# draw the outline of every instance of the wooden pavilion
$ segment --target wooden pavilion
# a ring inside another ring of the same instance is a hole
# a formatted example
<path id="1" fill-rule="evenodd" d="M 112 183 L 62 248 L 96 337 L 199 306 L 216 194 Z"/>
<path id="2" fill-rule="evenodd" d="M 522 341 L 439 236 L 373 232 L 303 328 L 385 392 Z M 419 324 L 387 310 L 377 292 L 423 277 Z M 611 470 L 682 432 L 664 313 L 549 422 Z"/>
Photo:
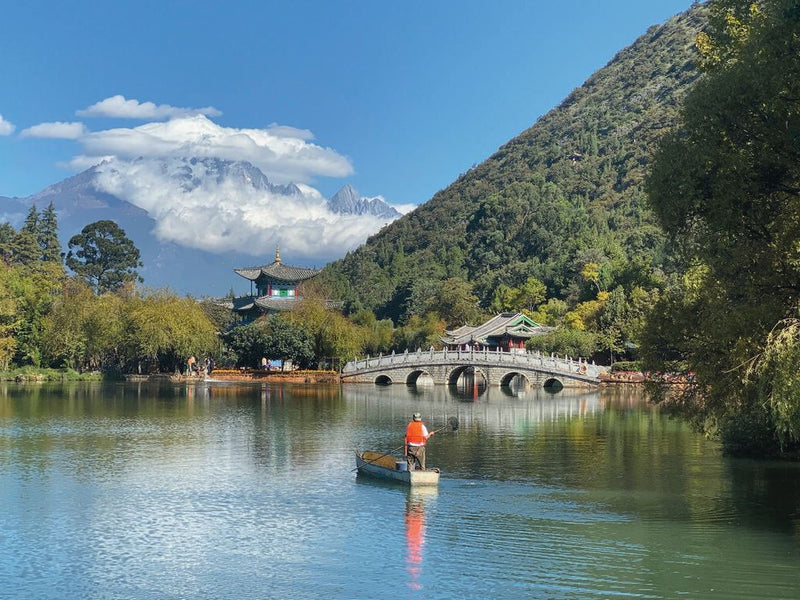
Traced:
<path id="1" fill-rule="evenodd" d="M 448 330 L 441 340 L 448 349 L 485 348 L 492 350 L 500 349 L 506 351 L 524 352 L 526 341 L 532 337 L 552 331 L 553 328 L 538 324 L 524 314 L 518 313 L 502 313 L 477 326 L 466 325 L 452 331 Z"/>
<path id="2" fill-rule="evenodd" d="M 233 298 L 231 309 L 243 317 L 245 321 L 253 320 L 260 315 L 291 310 L 297 301 L 302 299 L 299 287 L 302 282 L 309 280 L 316 276 L 321 270 L 284 265 L 281 261 L 279 250 L 276 250 L 275 261 L 268 265 L 234 269 L 236 273 L 251 282 L 251 292 L 249 296 L 245 296 Z"/>

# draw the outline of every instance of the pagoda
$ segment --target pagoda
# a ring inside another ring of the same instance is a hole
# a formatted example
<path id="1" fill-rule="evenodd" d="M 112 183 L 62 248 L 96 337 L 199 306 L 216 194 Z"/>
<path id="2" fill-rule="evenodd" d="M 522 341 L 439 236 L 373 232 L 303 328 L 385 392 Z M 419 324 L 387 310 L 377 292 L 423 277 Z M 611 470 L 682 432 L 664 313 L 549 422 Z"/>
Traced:
<path id="1" fill-rule="evenodd" d="M 268 265 L 234 269 L 236 273 L 251 282 L 251 292 L 249 296 L 238 297 L 233 299 L 232 310 L 249 321 L 263 314 L 292 310 L 297 301 L 302 299 L 298 289 L 299 284 L 316 276 L 321 270 L 284 265 L 281 261 L 279 250 L 276 249 L 275 261 Z"/>

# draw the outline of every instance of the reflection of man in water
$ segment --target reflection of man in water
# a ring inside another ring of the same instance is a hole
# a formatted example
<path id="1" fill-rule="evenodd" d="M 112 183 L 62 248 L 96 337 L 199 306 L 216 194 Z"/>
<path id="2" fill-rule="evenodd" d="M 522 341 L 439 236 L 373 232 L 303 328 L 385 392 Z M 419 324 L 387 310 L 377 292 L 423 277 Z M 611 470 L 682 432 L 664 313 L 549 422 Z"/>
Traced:
<path id="1" fill-rule="evenodd" d="M 410 577 L 409 586 L 416 591 L 422 588 L 418 580 L 421 573 L 423 554 L 422 552 L 425 539 L 425 522 L 424 501 L 421 497 L 413 498 L 410 494 L 406 506 L 405 523 L 406 527 L 407 555 L 408 569 Z"/>
<path id="2" fill-rule="evenodd" d="M 425 470 L 425 457 L 426 451 L 425 447 L 427 440 L 434 432 L 429 433 L 422 419 L 420 413 L 414 413 L 411 422 L 408 424 L 405 436 L 406 457 L 409 470 L 413 469 L 415 465 L 420 469 Z"/>

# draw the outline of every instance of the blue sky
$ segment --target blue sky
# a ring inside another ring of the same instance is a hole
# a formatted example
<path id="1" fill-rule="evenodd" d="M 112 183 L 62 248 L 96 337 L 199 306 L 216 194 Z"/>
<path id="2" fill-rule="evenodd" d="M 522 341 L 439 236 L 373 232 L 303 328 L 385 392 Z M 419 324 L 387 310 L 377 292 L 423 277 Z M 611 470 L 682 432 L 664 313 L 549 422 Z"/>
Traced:
<path id="1" fill-rule="evenodd" d="M 314 144 L 331 150 L 351 163 L 350 175 L 307 174 L 309 181 L 327 197 L 348 182 L 366 196 L 380 195 L 394 205 L 420 204 L 531 124 L 648 28 L 689 7 L 688 0 L 519 1 L 361 2 L 307 1 L 159 2 L 6 2 L 0 39 L 0 113 L 8 135 L 0 136 L 0 195 L 25 197 L 73 173 L 64 166 L 83 151 L 76 140 L 19 135 L 40 123 L 84 123 L 84 132 L 139 125 L 148 121 L 79 116 L 75 113 L 113 96 L 172 107 L 217 110 L 210 119 L 223 127 L 260 129 L 275 124 L 312 132 Z"/>

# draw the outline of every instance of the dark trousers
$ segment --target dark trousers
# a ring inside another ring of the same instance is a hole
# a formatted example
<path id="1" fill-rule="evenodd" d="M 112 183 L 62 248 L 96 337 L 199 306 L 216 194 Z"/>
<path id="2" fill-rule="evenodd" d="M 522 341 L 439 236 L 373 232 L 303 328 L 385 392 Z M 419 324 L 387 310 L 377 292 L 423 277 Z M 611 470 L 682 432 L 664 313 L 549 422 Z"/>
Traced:
<path id="1" fill-rule="evenodd" d="M 425 446 L 417 446 L 408 444 L 407 447 L 407 461 L 409 470 L 413 470 L 415 468 L 415 464 L 419 469 L 424 470 L 425 468 L 425 457 L 426 453 Z"/>

